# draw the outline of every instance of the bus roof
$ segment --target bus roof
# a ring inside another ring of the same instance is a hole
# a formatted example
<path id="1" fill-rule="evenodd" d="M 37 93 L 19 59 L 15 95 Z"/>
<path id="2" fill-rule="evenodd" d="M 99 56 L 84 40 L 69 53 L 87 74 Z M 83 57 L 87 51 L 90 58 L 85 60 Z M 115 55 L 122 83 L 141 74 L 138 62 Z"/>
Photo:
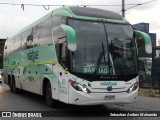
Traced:
<path id="1" fill-rule="evenodd" d="M 67 7 L 69 6 L 64 6 L 66 7 L 61 7 L 54 10 L 46 15 L 40 19 L 39 19 L 30 25 L 21 30 L 18 34 L 23 32 L 28 29 L 33 27 L 39 23 L 46 20 L 51 17 L 55 15 L 63 16 L 67 16 L 73 18 L 89 20 L 98 20 L 96 21 L 101 20 L 110 22 L 127 23 L 128 23 L 128 21 L 122 17 L 122 16 L 117 13 L 111 11 L 105 10 L 94 8 L 83 7 L 73 6 Z"/>
<path id="2" fill-rule="evenodd" d="M 99 18 L 112 19 L 119 20 L 123 20 L 122 16 L 114 12 L 106 10 L 99 9 L 95 8 L 81 7 L 76 7 L 72 6 L 74 7 L 69 7 L 73 12 L 74 13 L 77 15 L 82 16 L 86 16 Z"/>

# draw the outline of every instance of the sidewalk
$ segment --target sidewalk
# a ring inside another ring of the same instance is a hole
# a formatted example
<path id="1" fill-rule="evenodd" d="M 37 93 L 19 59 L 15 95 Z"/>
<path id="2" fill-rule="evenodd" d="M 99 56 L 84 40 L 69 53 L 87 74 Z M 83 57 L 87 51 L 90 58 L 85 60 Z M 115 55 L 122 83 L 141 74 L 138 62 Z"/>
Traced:
<path id="1" fill-rule="evenodd" d="M 149 89 L 144 89 L 140 88 L 139 91 L 139 96 L 151 97 L 155 97 L 160 98 L 159 90 Z"/>

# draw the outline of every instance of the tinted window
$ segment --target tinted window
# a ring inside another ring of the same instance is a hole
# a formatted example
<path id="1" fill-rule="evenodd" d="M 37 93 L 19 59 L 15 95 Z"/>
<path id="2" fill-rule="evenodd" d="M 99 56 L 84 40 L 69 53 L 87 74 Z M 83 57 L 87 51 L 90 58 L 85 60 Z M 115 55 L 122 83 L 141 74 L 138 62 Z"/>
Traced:
<path id="1" fill-rule="evenodd" d="M 33 47 L 40 45 L 47 44 L 51 44 L 53 43 L 52 36 L 52 29 L 55 27 L 60 25 L 61 24 L 65 23 L 65 18 L 63 17 L 58 16 L 54 16 L 54 17 L 47 20 L 39 24 L 32 28 L 32 32 L 31 33 L 33 36 L 33 40 L 31 44 Z"/>
<path id="2" fill-rule="evenodd" d="M 27 45 L 28 43 L 27 38 L 30 34 L 31 32 L 30 28 L 29 30 L 27 30 L 19 35 L 21 42 L 22 49 L 27 49 Z"/>
<path id="3" fill-rule="evenodd" d="M 7 46 L 7 53 L 11 53 L 13 51 L 19 51 L 23 49 L 23 50 L 35 47 L 40 45 L 47 44 L 51 44 L 53 43 L 52 34 L 52 30 L 53 28 L 62 24 L 65 24 L 65 17 L 59 16 L 54 16 L 51 18 L 46 20 L 27 30 L 15 37 L 9 40 L 10 41 L 8 45 Z"/>
<path id="4" fill-rule="evenodd" d="M 54 16 L 52 19 L 53 23 L 53 27 L 60 26 L 58 25 L 65 24 L 66 20 L 67 19 L 63 16 Z"/>
<path id="5" fill-rule="evenodd" d="M 76 73 L 90 74 L 95 75 L 101 75 L 120 76 L 129 75 L 133 74 L 137 74 L 137 60 L 135 44 L 133 38 L 133 31 L 130 25 L 122 24 L 115 24 L 90 21 L 77 20 L 69 19 L 69 25 L 75 30 L 76 34 L 77 45 L 77 49 L 76 51 L 72 51 L 70 57 L 70 70 Z"/>

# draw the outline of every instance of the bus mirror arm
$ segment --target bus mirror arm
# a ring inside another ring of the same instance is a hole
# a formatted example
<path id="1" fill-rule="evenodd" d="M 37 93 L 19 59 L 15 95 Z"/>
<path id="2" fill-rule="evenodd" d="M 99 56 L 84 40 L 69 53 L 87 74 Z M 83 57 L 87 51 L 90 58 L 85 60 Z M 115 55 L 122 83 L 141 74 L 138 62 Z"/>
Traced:
<path id="1" fill-rule="evenodd" d="M 64 63 L 64 61 L 59 61 L 60 65 L 67 71 L 68 71 L 68 69 Z"/>
<path id="2" fill-rule="evenodd" d="M 67 36 L 67 40 L 68 44 L 66 45 L 68 45 L 68 49 L 71 51 L 76 51 L 77 47 L 76 38 L 76 34 L 75 30 L 71 27 L 67 25 L 62 24 L 62 25 L 59 26 L 65 31 L 65 32 Z"/>
<path id="3" fill-rule="evenodd" d="M 146 53 L 151 54 L 152 52 L 152 45 L 150 37 L 148 34 L 141 31 L 134 30 L 135 36 L 135 37 L 139 37 L 137 38 L 144 40 L 145 44 L 145 49 Z"/>

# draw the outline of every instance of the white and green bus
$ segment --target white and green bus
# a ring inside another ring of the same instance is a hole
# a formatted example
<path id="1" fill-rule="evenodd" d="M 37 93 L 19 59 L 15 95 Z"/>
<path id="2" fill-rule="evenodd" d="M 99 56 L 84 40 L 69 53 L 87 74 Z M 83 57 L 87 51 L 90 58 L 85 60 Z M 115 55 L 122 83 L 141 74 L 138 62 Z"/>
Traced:
<path id="1" fill-rule="evenodd" d="M 100 105 L 114 103 L 114 104 L 123 103 L 131 103 L 135 101 L 138 94 L 138 88 L 139 88 L 137 48 L 135 37 L 141 37 L 145 42 L 146 53 L 151 53 L 151 44 L 150 37 L 145 33 L 133 30 L 131 24 L 119 14 L 110 11 L 93 8 L 70 6 L 72 7 L 66 7 L 58 8 L 22 30 L 14 36 L 6 41 L 4 49 L 4 83 L 8 84 L 11 91 L 16 93 L 20 89 L 42 95 L 46 98 L 46 101 L 49 106 L 56 106 L 59 101 L 69 104 L 82 105 Z"/>

